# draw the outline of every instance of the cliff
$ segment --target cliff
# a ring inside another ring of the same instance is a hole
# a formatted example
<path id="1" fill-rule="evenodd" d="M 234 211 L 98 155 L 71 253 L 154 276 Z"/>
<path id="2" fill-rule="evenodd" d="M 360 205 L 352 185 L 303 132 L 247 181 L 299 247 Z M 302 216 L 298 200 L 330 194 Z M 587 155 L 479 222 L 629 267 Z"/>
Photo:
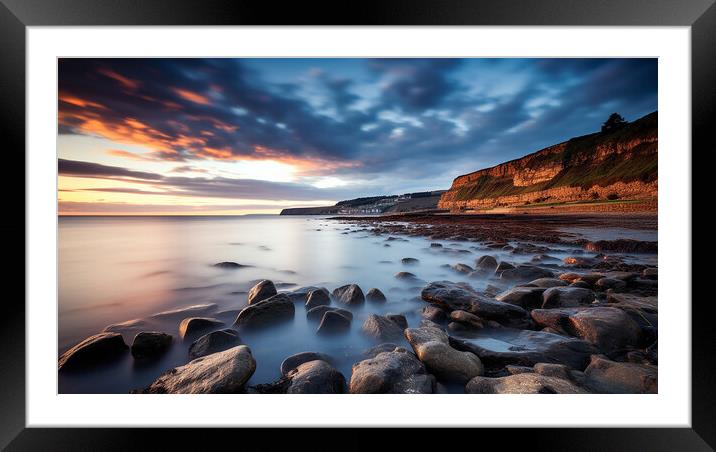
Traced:
<path id="1" fill-rule="evenodd" d="M 457 177 L 449 190 L 442 195 L 437 208 L 456 210 L 525 206 L 537 203 L 548 203 L 626 199 L 631 200 L 652 200 L 657 197 L 658 129 L 658 112 L 653 112 L 615 131 L 592 134 L 574 138 L 527 155 L 521 158 Z"/>

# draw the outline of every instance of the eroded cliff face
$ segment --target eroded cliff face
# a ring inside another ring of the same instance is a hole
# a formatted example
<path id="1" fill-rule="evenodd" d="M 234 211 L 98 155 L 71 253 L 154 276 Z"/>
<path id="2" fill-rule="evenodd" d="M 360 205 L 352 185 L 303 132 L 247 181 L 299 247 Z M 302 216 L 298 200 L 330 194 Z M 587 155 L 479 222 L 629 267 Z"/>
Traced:
<path id="1" fill-rule="evenodd" d="M 448 191 L 443 194 L 437 208 L 455 210 L 518 206 L 540 203 L 617 199 L 651 199 L 657 197 L 658 123 L 657 113 L 653 112 L 617 131 L 609 133 L 598 133 L 575 138 L 549 147 L 512 161 L 457 177 Z"/>

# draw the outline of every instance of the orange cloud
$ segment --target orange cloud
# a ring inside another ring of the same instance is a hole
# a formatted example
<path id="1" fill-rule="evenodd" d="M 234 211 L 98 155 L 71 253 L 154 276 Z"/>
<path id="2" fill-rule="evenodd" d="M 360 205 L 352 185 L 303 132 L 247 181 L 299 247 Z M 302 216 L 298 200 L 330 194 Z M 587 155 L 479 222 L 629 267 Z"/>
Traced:
<path id="1" fill-rule="evenodd" d="M 106 107 L 98 103 L 78 98 L 78 97 L 65 93 L 59 93 L 59 100 L 66 103 L 83 108 L 91 107 L 96 108 L 102 109 L 106 109 Z"/>
<path id="2" fill-rule="evenodd" d="M 178 95 L 184 99 L 198 104 L 205 105 L 211 104 L 208 98 L 199 94 L 188 90 L 177 88 L 173 88 L 173 91 Z"/>
<path id="3" fill-rule="evenodd" d="M 99 73 L 114 80 L 118 82 L 126 88 L 133 90 L 137 89 L 139 86 L 139 82 L 135 81 L 123 76 L 120 74 L 107 68 L 103 68 L 97 71 Z"/>
<path id="4" fill-rule="evenodd" d="M 132 152 L 127 151 L 118 149 L 110 149 L 105 152 L 109 155 L 125 158 L 133 160 L 140 160 L 142 161 L 153 160 L 153 159 L 141 154 L 137 154 Z"/>

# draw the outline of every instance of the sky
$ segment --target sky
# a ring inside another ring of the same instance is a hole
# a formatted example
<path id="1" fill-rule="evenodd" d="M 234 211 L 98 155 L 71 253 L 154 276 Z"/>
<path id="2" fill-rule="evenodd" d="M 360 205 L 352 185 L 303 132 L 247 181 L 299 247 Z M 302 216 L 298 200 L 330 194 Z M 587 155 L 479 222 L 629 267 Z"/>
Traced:
<path id="1" fill-rule="evenodd" d="M 359 197 L 448 189 L 454 177 L 510 160 L 574 137 L 598 131 L 611 112 L 618 112 L 630 122 L 657 109 L 657 59 L 281 59 L 69 59 L 59 59 L 58 82 L 58 199 L 60 215 L 194 215 L 276 213 L 287 207 L 333 205 L 336 201 Z"/>

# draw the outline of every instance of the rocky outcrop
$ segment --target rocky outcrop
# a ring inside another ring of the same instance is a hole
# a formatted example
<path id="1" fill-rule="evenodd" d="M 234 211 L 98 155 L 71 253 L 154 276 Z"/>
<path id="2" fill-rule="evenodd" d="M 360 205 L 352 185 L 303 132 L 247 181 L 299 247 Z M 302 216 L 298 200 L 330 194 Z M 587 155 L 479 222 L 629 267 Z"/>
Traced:
<path id="1" fill-rule="evenodd" d="M 135 392 L 146 393 L 191 394 L 224 393 L 241 392 L 244 385 L 255 371 L 256 363 L 249 348 L 243 344 L 224 351 L 208 355 L 194 360 L 185 365 L 167 371 L 146 388 Z"/>
<path id="2" fill-rule="evenodd" d="M 592 134 L 574 138 L 502 164 L 457 177 L 449 190 L 442 195 L 437 208 L 454 210 L 471 209 L 485 209 L 508 206 L 523 206 L 536 203 L 629 199 L 652 199 L 657 197 L 657 154 L 658 142 L 657 113 L 653 112 L 614 132 Z"/>

